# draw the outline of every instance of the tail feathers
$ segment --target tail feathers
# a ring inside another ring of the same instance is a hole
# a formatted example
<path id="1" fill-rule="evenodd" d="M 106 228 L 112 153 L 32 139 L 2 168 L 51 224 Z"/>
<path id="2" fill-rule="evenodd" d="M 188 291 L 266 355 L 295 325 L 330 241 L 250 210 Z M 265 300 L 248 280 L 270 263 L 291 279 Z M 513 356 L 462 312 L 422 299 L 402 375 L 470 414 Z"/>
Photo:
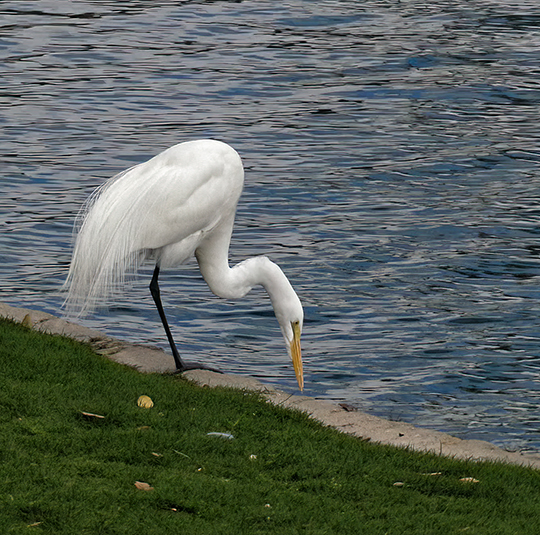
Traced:
<path id="1" fill-rule="evenodd" d="M 146 256 L 144 250 L 131 254 L 117 262 L 104 257 L 89 258 L 81 254 L 74 256 L 64 288 L 68 292 L 64 303 L 64 307 L 68 315 L 83 316 L 93 311 L 96 307 L 105 305 L 113 293 L 125 284 L 126 274 L 135 273 Z"/>
<path id="2" fill-rule="evenodd" d="M 64 307 L 69 315 L 81 316 L 89 313 L 99 305 L 104 305 L 113 292 L 124 285 L 126 274 L 135 273 L 143 260 L 150 254 L 150 250 L 138 248 L 136 239 L 140 218 L 134 217 L 136 206 L 126 206 L 126 200 L 134 196 L 128 195 L 124 197 L 113 195 L 107 195 L 107 190 L 126 173 L 122 174 L 95 191 L 81 210 L 76 221 L 75 230 L 79 229 L 76 240 L 70 269 L 64 287 L 67 292 L 67 297 L 64 303 Z"/>

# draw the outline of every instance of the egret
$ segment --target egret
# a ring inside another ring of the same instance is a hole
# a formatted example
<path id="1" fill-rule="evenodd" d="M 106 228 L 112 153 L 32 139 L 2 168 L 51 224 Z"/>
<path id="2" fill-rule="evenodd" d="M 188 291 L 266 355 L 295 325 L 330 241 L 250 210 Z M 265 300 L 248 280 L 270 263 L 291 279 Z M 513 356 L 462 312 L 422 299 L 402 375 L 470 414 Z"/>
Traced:
<path id="1" fill-rule="evenodd" d="M 67 309 L 82 315 L 89 312 L 124 282 L 126 273 L 136 270 L 146 258 L 155 260 L 155 267 L 149 287 L 170 345 L 178 372 L 206 366 L 184 362 L 180 357 L 163 308 L 158 281 L 160 270 L 179 266 L 194 255 L 204 279 L 215 296 L 230 299 L 244 297 L 255 285 L 262 285 L 268 293 L 294 368 L 299 387 L 303 390 L 303 374 L 300 339 L 303 325 L 303 309 L 299 298 L 279 266 L 264 256 L 251 257 L 230 268 L 228 254 L 237 204 L 243 188 L 244 170 L 239 154 L 227 144 L 214 140 L 196 140 L 175 145 L 147 161 L 123 171 L 95 190 L 83 207 L 77 219 L 78 232 L 65 287 L 68 291 L 65 304 Z"/>

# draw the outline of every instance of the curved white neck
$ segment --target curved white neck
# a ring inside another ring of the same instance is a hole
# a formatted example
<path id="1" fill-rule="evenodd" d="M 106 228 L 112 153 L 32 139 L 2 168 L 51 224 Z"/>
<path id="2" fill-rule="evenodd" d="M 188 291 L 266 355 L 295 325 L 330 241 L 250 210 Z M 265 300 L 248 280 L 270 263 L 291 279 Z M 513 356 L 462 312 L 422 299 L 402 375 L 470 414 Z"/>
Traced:
<path id="1" fill-rule="evenodd" d="M 240 298 L 246 295 L 254 286 L 261 285 L 265 288 L 274 306 L 276 296 L 286 294 L 293 290 L 291 285 L 279 266 L 264 256 L 251 257 L 230 268 L 227 262 L 215 258 L 207 259 L 198 254 L 197 258 L 202 275 L 213 293 L 220 297 L 230 299 Z"/>
<path id="2" fill-rule="evenodd" d="M 228 262 L 228 254 L 230 234 L 225 225 L 220 231 L 215 232 L 199 245 L 195 253 L 201 273 L 213 293 L 222 298 L 234 299 L 244 297 L 254 286 L 262 285 L 270 297 L 275 314 L 282 328 L 290 329 L 290 322 L 291 310 L 300 322 L 303 317 L 302 307 L 299 298 L 279 266 L 264 256 L 251 257 L 230 268 Z"/>

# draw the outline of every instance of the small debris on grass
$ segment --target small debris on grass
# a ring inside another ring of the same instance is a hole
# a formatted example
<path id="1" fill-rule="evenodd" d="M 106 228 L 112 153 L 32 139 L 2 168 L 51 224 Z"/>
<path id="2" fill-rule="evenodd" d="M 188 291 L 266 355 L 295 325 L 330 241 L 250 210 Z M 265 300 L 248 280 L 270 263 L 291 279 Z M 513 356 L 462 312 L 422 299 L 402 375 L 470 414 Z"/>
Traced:
<path id="1" fill-rule="evenodd" d="M 135 482 L 135 487 L 139 490 L 150 491 L 155 489 L 147 483 L 138 481 Z"/>
<path id="2" fill-rule="evenodd" d="M 404 485 L 404 483 L 402 482 L 396 482 L 392 485 L 395 487 L 403 487 Z"/>
<path id="3" fill-rule="evenodd" d="M 458 481 L 469 483 L 479 483 L 479 480 L 476 479 L 472 477 L 466 477 L 462 478 Z"/>
<path id="4" fill-rule="evenodd" d="M 251 460 L 256 460 L 257 458 L 257 456 L 253 454 L 251 454 L 249 458 Z"/>
<path id="5" fill-rule="evenodd" d="M 80 414 L 87 419 L 91 420 L 94 419 L 105 419 L 105 416 L 88 412 L 82 411 L 80 411 Z"/>
<path id="6" fill-rule="evenodd" d="M 145 395 L 141 395 L 138 399 L 137 401 L 137 405 L 142 408 L 151 409 L 154 405 L 154 404 L 152 400 L 149 396 Z"/>
<path id="7" fill-rule="evenodd" d="M 207 435 L 208 436 L 218 437 L 230 440 L 234 439 L 234 437 L 233 435 L 228 433 L 214 432 L 208 432 Z"/>

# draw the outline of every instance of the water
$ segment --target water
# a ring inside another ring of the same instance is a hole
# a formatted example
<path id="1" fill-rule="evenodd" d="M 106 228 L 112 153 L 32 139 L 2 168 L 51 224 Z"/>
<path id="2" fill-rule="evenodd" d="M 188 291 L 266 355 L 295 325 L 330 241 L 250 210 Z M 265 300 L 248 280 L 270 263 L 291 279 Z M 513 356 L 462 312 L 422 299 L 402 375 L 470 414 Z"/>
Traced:
<path id="1" fill-rule="evenodd" d="M 307 310 L 303 341 L 307 395 L 344 400 L 368 412 L 446 431 L 461 437 L 486 439 L 510 449 L 540 450 L 540 289 L 539 128 L 540 10 L 533 1 L 354 1 L 130 2 L 4 1 L 0 7 L 0 122 L 1 170 L 0 299 L 13 305 L 33 307 L 58 314 L 62 299 L 57 290 L 65 277 L 70 258 L 72 222 L 81 203 L 97 184 L 119 171 L 183 140 L 216 137 L 233 145 L 245 160 L 247 182 L 238 212 L 231 252 L 233 262 L 264 251 L 282 266 L 301 296 Z M 180 270 L 163 273 L 162 290 L 181 350 L 188 357 L 203 355 L 222 370 L 253 375 L 295 393 L 295 379 L 267 298 L 259 289 L 237 303 L 219 300 L 208 291 L 193 262 Z M 120 338 L 167 347 L 147 289 L 152 269 L 150 264 L 117 302 L 83 322 Z"/>

